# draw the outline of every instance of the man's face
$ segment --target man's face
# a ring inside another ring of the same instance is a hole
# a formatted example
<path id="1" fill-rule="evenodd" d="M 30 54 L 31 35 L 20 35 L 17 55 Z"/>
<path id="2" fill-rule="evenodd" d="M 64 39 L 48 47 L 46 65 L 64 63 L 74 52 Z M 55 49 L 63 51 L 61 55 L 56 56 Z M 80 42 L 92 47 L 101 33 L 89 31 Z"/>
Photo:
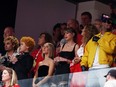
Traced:
<path id="1" fill-rule="evenodd" d="M 71 20 L 70 19 L 67 23 L 67 28 L 74 28 L 75 30 L 75 26 L 76 26 L 74 22 Z"/>
<path id="2" fill-rule="evenodd" d="M 11 40 L 7 40 L 3 43 L 5 44 L 4 47 L 6 51 L 10 51 L 14 49 L 14 45 L 12 44 Z"/>
<path id="3" fill-rule="evenodd" d="M 79 27 L 79 24 L 72 20 L 68 20 L 67 23 L 67 28 L 72 28 L 76 30 L 76 32 Z"/>
<path id="4" fill-rule="evenodd" d="M 102 24 L 103 28 L 101 29 L 104 29 L 106 32 L 108 29 L 112 29 L 112 24 L 111 23 L 107 23 L 106 21 L 106 23 L 102 22 Z"/>
<path id="5" fill-rule="evenodd" d="M 14 34 L 13 30 L 9 28 L 5 28 L 4 32 L 4 36 L 3 34 L 4 38 L 5 38 L 9 36 L 13 36 Z"/>
<path id="6" fill-rule="evenodd" d="M 83 26 L 84 24 L 84 26 L 91 23 L 91 19 L 87 16 L 89 15 L 82 15 L 81 18 L 81 22 Z"/>

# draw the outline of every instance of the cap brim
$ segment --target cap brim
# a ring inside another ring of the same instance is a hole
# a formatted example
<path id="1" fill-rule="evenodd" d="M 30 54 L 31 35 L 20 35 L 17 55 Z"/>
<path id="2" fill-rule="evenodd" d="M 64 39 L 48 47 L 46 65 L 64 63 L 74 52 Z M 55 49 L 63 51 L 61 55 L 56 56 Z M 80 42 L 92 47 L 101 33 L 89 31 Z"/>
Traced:
<path id="1" fill-rule="evenodd" d="M 106 78 L 107 76 L 108 75 L 103 76 Z"/>

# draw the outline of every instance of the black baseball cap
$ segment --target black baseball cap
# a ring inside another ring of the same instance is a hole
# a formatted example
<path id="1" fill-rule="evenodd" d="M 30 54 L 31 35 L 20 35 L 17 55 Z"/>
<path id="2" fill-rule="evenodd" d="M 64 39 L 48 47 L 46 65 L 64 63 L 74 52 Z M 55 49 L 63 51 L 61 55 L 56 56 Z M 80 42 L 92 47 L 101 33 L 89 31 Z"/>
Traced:
<path id="1" fill-rule="evenodd" d="M 107 75 L 109 75 L 115 78 L 116 78 L 116 69 L 112 69 L 107 73 L 108 74 L 103 77 L 107 77 Z"/>

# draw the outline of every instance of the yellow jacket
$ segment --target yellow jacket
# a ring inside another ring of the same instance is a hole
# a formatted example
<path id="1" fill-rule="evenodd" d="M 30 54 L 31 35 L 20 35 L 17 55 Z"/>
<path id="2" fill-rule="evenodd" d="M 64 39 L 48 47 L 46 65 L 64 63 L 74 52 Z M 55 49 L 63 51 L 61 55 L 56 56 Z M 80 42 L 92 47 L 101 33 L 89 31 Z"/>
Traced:
<path id="1" fill-rule="evenodd" d="M 94 61 L 94 59 L 96 52 L 97 47 L 99 46 L 99 64 L 106 64 L 111 65 L 113 61 L 113 56 L 111 55 L 116 53 L 116 35 L 115 35 L 110 32 L 106 32 L 98 41 L 99 42 L 92 41 L 92 39 L 89 41 L 85 47 L 85 52 L 82 58 L 81 65 L 82 66 L 83 65 L 90 68 L 90 66 L 91 68 Z M 100 37 L 101 35 L 101 33 L 97 34 L 96 36 Z"/>

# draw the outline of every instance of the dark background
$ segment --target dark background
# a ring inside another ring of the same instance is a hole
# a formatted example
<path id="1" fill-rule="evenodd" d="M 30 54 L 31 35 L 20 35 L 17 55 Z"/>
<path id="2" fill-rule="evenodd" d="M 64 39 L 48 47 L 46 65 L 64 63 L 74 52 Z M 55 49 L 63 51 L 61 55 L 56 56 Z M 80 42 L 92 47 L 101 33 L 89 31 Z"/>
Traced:
<path id="1" fill-rule="evenodd" d="M 3 33 L 4 29 L 6 26 L 10 26 L 15 27 L 15 20 L 16 16 L 17 2 L 19 0 L 0 0 L 0 53 L 4 53 L 3 50 L 4 46 L 3 48 Z"/>

